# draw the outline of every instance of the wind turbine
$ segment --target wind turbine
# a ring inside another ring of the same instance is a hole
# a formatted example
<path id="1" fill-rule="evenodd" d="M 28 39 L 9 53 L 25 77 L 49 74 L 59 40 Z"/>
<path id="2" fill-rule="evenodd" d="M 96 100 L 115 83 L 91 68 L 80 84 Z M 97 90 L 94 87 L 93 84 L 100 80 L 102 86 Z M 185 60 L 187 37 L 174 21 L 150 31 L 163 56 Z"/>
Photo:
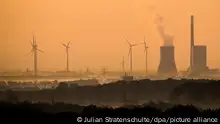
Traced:
<path id="1" fill-rule="evenodd" d="M 132 48 L 135 46 L 142 44 L 143 43 L 136 44 L 132 44 L 126 39 L 125 39 L 129 45 L 129 52 L 128 56 L 130 56 L 130 76 L 132 76 Z"/>
<path id="2" fill-rule="evenodd" d="M 30 41 L 32 48 L 32 49 L 30 53 L 34 53 L 34 75 L 37 76 L 38 70 L 38 65 L 37 60 L 38 62 L 37 53 L 39 51 L 41 52 L 44 53 L 43 51 L 38 49 L 38 46 L 36 42 L 36 38 L 33 34 L 33 42 Z"/>
<path id="3" fill-rule="evenodd" d="M 61 42 L 62 45 L 66 48 L 67 60 L 67 65 L 66 69 L 68 69 L 65 71 L 69 72 L 69 50 L 70 46 L 69 48 L 70 41 L 69 40 L 68 44 L 65 44 Z"/>
<path id="4" fill-rule="evenodd" d="M 146 63 L 146 75 L 147 77 L 148 69 L 148 63 L 147 62 L 148 58 L 147 54 L 148 52 L 147 51 L 148 47 L 145 40 L 145 36 L 144 38 L 144 49 L 145 55 L 146 59 L 145 57 L 146 61 L 145 59 Z"/>

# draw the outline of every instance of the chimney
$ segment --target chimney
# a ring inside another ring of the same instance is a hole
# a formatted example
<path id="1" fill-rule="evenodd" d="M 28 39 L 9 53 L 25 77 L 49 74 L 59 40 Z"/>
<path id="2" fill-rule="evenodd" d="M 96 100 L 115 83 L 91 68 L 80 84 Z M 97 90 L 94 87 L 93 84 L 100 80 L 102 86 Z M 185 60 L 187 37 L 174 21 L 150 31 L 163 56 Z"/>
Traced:
<path id="1" fill-rule="evenodd" d="M 190 49 L 190 71 L 192 71 L 193 67 L 193 57 L 194 59 L 193 55 L 194 41 L 194 17 L 195 16 L 191 15 L 191 36 Z"/>
<path id="2" fill-rule="evenodd" d="M 174 46 L 161 46 L 160 49 L 160 63 L 157 71 L 158 75 L 167 76 L 176 76 L 177 74 L 177 70 L 175 62 L 174 53 Z"/>

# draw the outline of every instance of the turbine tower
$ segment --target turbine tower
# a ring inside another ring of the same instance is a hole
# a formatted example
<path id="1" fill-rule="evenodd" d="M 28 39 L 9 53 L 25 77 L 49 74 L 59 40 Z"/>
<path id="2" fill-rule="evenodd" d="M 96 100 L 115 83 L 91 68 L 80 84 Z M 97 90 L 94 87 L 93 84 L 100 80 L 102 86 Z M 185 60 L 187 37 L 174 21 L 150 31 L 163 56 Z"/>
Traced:
<path id="1" fill-rule="evenodd" d="M 125 75 L 125 62 L 124 57 L 123 55 L 122 66 L 122 70 Z"/>
<path id="2" fill-rule="evenodd" d="M 148 54 L 147 50 L 148 48 L 145 40 L 145 36 L 144 39 L 144 49 L 145 55 L 146 59 L 145 57 L 146 61 L 145 59 L 146 63 L 146 77 L 148 73 L 148 62 L 147 64 L 148 59 L 148 55 L 146 54 Z"/>
<path id="3" fill-rule="evenodd" d="M 130 76 L 132 76 L 132 49 L 133 47 L 141 44 L 132 44 L 127 39 L 125 39 L 129 45 L 129 54 L 128 55 L 130 56 Z M 141 43 L 142 44 L 142 43 Z"/>
<path id="4" fill-rule="evenodd" d="M 45 53 L 43 51 L 38 49 L 38 46 L 36 42 L 36 36 L 33 35 L 33 42 L 30 41 L 32 48 L 31 52 L 29 53 L 34 53 L 34 75 L 37 76 L 38 72 L 38 62 L 37 64 L 38 60 L 37 53 L 39 51 L 43 53 Z"/>
<path id="5" fill-rule="evenodd" d="M 106 77 L 106 74 L 108 69 L 107 68 L 103 68 L 102 67 L 101 72 L 104 78 Z"/>
<path id="6" fill-rule="evenodd" d="M 70 46 L 69 48 L 70 41 L 69 40 L 68 44 L 65 44 L 61 42 L 61 43 L 66 49 L 67 60 L 67 64 L 66 71 L 69 72 L 69 50 Z"/>

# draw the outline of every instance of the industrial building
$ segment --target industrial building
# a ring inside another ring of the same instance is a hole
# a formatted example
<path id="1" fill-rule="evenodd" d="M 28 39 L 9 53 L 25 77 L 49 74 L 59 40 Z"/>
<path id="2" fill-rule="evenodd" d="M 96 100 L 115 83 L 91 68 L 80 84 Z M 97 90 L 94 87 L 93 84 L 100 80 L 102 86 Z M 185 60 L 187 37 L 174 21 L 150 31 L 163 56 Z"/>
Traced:
<path id="1" fill-rule="evenodd" d="M 160 49 L 160 61 L 157 72 L 159 74 L 157 75 L 166 76 L 176 76 L 177 74 L 177 70 L 175 62 L 174 51 L 174 46 L 161 46 Z"/>
<path id="2" fill-rule="evenodd" d="M 192 73 L 195 74 L 200 74 L 204 73 L 208 71 L 207 64 L 207 48 L 206 46 L 202 46 L 196 45 L 195 47 L 194 45 L 193 52 L 193 58 L 192 69 Z"/>

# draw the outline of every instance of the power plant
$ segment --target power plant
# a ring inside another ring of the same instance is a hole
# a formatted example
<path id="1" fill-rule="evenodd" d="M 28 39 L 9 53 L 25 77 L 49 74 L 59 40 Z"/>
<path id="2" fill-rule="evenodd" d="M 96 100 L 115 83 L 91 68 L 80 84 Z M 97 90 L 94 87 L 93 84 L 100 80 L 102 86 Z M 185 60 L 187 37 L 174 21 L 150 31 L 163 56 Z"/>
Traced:
<path id="1" fill-rule="evenodd" d="M 191 31 L 190 38 L 190 65 L 189 69 L 190 75 L 198 75 L 198 76 L 204 73 L 208 72 L 207 61 L 207 46 L 201 45 L 195 45 L 194 40 L 194 17 L 192 14 L 191 18 L 190 33 Z M 164 34 L 162 35 L 164 40 L 164 46 L 161 46 L 160 49 L 160 61 L 157 72 L 159 76 L 176 76 L 178 73 L 175 62 L 174 45 L 173 47 L 172 41 L 173 39 L 164 33 L 163 27 L 160 27 L 160 28 Z M 167 44 L 170 43 L 172 44 Z"/>
<path id="2" fill-rule="evenodd" d="M 159 74 L 157 75 L 166 76 L 173 76 L 177 75 L 177 70 L 175 62 L 174 53 L 174 46 L 161 46 L 160 49 L 160 61 L 157 72 Z"/>
<path id="3" fill-rule="evenodd" d="M 206 46 L 198 45 L 194 45 L 194 16 L 191 16 L 191 34 L 190 51 L 190 75 L 199 75 L 207 72 L 208 71 L 207 62 L 207 48 Z"/>

